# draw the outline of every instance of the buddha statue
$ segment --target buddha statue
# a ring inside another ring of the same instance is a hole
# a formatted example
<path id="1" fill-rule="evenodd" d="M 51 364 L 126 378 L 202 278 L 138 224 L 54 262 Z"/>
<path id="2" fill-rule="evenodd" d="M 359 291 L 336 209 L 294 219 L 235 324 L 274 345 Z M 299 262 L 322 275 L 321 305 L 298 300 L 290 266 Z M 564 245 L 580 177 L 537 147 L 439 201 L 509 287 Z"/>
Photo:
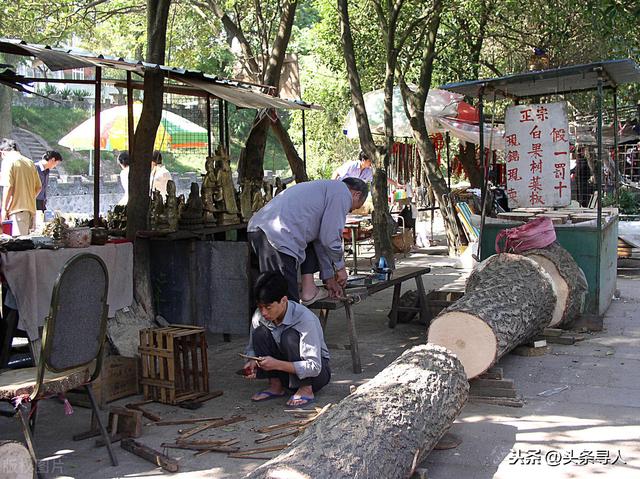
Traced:
<path id="1" fill-rule="evenodd" d="M 179 218 L 179 213 L 178 200 L 176 196 L 176 188 L 175 183 L 172 179 L 167 182 L 167 195 L 164 208 L 168 227 L 172 231 L 177 230 Z"/>
<path id="2" fill-rule="evenodd" d="M 200 190 L 198 185 L 195 181 L 191 183 L 190 193 L 183 211 L 180 217 L 180 226 L 188 229 L 203 225 L 202 224 L 203 212 L 203 204 L 200 195 Z"/>

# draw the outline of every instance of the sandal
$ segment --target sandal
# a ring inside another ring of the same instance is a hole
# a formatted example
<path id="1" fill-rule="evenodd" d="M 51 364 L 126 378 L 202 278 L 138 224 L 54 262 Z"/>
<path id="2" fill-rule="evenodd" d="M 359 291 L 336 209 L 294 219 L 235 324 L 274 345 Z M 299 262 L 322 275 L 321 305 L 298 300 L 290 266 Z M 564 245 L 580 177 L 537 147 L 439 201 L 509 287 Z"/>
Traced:
<path id="1" fill-rule="evenodd" d="M 256 402 L 261 402 L 270 400 L 278 398 L 285 396 L 285 395 L 284 391 L 282 394 L 277 394 L 267 390 L 266 390 L 255 393 L 258 395 L 262 395 L 266 396 L 262 399 L 257 399 L 251 398 L 251 401 Z"/>
<path id="2" fill-rule="evenodd" d="M 296 396 L 295 394 L 291 396 L 287 402 L 287 406 L 291 408 L 302 408 L 308 405 L 315 403 L 316 400 L 315 397 L 300 396 Z M 290 405 L 289 402 L 291 401 L 302 401 L 301 403 L 294 405 Z"/>
<path id="3" fill-rule="evenodd" d="M 329 294 L 328 290 L 322 287 L 319 287 L 314 297 L 308 300 L 302 300 L 301 298 L 300 302 L 302 305 L 307 306 L 324 299 L 328 297 L 330 295 Z"/>

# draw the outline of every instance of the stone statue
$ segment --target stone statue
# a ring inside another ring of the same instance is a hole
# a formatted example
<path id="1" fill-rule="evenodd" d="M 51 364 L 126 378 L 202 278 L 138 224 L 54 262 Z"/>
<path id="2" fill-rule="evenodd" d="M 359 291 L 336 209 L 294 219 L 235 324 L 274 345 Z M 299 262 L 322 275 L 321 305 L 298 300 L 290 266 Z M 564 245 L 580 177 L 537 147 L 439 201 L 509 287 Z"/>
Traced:
<path id="1" fill-rule="evenodd" d="M 219 225 L 237 224 L 240 221 L 238 216 L 239 212 L 236 200 L 236 191 L 233 182 L 232 174 L 229 159 L 225 151 L 220 147 L 216 152 L 216 157 L 215 166 L 217 182 L 220 186 L 222 195 L 222 201 L 220 205 L 217 205 L 218 209 L 217 217 Z"/>
<path id="2" fill-rule="evenodd" d="M 266 181 L 263 184 L 263 188 L 265 193 L 264 200 L 265 204 L 269 202 L 273 197 L 273 186 L 270 182 Z"/>
<path id="3" fill-rule="evenodd" d="M 263 207 L 265 203 L 263 195 L 262 186 L 262 182 L 256 181 L 258 182 L 253 182 L 252 187 L 253 192 L 252 199 L 252 212 L 254 213 Z"/>
<path id="4" fill-rule="evenodd" d="M 252 197 L 251 184 L 249 180 L 243 179 L 241 186 L 240 198 L 241 214 L 243 222 L 248 222 L 252 215 Z"/>
<path id="5" fill-rule="evenodd" d="M 215 157 L 207 157 L 205 164 L 206 173 L 205 173 L 201 189 L 203 206 L 203 219 L 205 223 L 210 224 L 216 223 L 216 215 L 219 211 L 217 206 L 222 203 L 222 189 L 218 181 L 215 169 Z"/>
<path id="6" fill-rule="evenodd" d="M 197 227 L 202 225 L 203 211 L 203 204 L 200 196 L 198 184 L 194 182 L 191 183 L 190 193 L 184 209 L 180 217 L 180 226 L 188 229 Z"/>
<path id="7" fill-rule="evenodd" d="M 162 195 L 159 190 L 154 190 L 149 211 L 149 226 L 151 230 L 156 231 L 168 229 L 167 217 L 165 213 L 164 201 L 163 200 Z"/>
<path id="8" fill-rule="evenodd" d="M 165 210 L 166 218 L 168 226 L 171 231 L 176 231 L 178 226 L 179 218 L 179 213 L 178 200 L 176 197 L 176 188 L 175 183 L 172 179 L 167 182 L 167 196 L 165 204 Z"/>

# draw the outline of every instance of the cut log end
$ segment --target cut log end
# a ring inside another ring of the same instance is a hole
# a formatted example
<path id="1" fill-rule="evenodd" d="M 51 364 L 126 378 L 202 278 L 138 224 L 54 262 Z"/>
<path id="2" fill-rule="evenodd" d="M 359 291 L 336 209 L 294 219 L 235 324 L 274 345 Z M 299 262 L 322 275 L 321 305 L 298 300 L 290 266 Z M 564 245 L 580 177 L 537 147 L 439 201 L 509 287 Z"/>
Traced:
<path id="1" fill-rule="evenodd" d="M 34 476 L 34 465 L 30 455 L 26 447 L 21 443 L 10 441 L 0 441 L 0 476 L 4 479 L 32 479 Z"/>
<path id="2" fill-rule="evenodd" d="M 443 345 L 457 356 L 464 367 L 467 377 L 472 378 L 486 371 L 495 362 L 498 348 L 496 336 L 490 326 L 483 320 L 471 314 L 457 311 L 444 313 L 436 318 L 429 327 L 428 342 L 434 344 Z"/>
<path id="3" fill-rule="evenodd" d="M 532 259 L 546 271 L 551 277 L 553 281 L 552 285 L 557 298 L 552 317 L 548 327 L 554 327 L 563 322 L 569 294 L 569 288 L 566 281 L 562 276 L 556 265 L 549 259 L 543 256 L 536 254 L 532 254 L 527 257 Z"/>

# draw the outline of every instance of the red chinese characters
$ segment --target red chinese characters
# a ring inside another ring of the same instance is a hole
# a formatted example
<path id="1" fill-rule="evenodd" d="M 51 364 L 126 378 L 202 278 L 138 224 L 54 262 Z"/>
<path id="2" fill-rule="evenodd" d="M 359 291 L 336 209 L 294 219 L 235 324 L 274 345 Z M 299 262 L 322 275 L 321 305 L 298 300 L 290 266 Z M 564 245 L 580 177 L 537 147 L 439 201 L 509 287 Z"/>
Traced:
<path id="1" fill-rule="evenodd" d="M 566 167 L 566 163 L 555 163 L 554 166 L 554 173 L 555 179 L 559 179 L 563 180 L 565 179 Z"/>
<path id="2" fill-rule="evenodd" d="M 566 133 L 565 129 L 561 129 L 553 128 L 550 133 L 552 138 L 553 143 L 562 142 L 568 142 L 568 140 L 566 137 Z"/>
<path id="3" fill-rule="evenodd" d="M 522 180 L 522 177 L 518 175 L 518 168 L 507 169 L 507 180 L 510 181 L 517 181 Z"/>
<path id="4" fill-rule="evenodd" d="M 542 174 L 542 170 L 543 166 L 542 160 L 540 160 L 536 161 L 534 158 L 530 164 L 530 169 L 531 173 L 535 173 L 538 172 L 538 173 Z"/>
<path id="5" fill-rule="evenodd" d="M 559 180 L 558 185 L 554 186 L 554 189 L 558 190 L 559 197 L 562 198 L 562 189 L 566 189 L 567 187 L 561 180 L 560 182 Z"/>
<path id="6" fill-rule="evenodd" d="M 507 146 L 520 146 L 520 144 L 517 139 L 517 135 L 516 134 L 512 134 L 512 135 L 505 136 L 505 141 Z"/>
<path id="7" fill-rule="evenodd" d="M 520 122 L 532 122 L 535 120 L 532 116 L 532 109 L 524 109 L 520 111 L 521 119 L 520 117 Z"/>
<path id="8" fill-rule="evenodd" d="M 509 150 L 507 154 L 507 163 L 514 162 L 518 162 L 520 159 L 519 152 L 516 150 Z"/>
<path id="9" fill-rule="evenodd" d="M 533 157 L 542 158 L 543 156 L 542 144 L 540 143 L 532 143 L 531 150 L 527 153 Z"/>

